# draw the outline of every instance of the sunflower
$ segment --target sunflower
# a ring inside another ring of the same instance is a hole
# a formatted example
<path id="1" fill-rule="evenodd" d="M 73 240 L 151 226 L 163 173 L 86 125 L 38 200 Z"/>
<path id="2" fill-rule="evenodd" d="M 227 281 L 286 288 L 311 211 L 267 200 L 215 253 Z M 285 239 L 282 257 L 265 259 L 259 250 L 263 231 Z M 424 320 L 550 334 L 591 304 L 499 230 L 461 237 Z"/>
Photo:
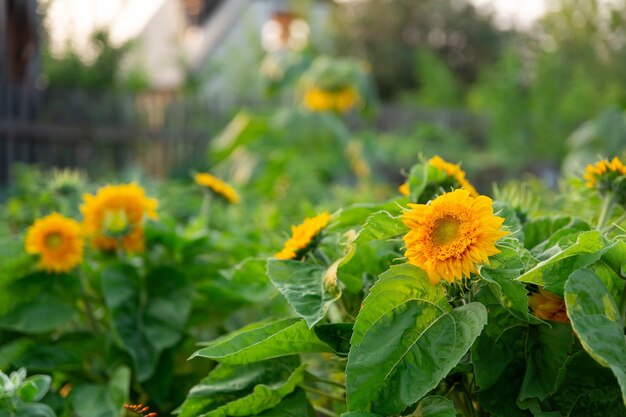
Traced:
<path id="1" fill-rule="evenodd" d="M 313 87 L 307 90 L 304 97 L 304 104 L 310 111 L 334 111 L 344 113 L 359 104 L 360 98 L 357 91 L 351 85 L 337 90 L 329 90 L 317 87 Z"/>
<path id="2" fill-rule="evenodd" d="M 590 188 L 611 189 L 614 181 L 617 179 L 626 177 L 626 167 L 617 156 L 610 162 L 605 159 L 599 161 L 592 165 L 588 165 L 584 174 L 583 177 L 586 181 L 586 186 Z"/>
<path id="3" fill-rule="evenodd" d="M 286 241 L 282 250 L 274 255 L 277 259 L 296 259 L 301 257 L 312 245 L 321 232 L 327 225 L 331 219 L 331 215 L 325 212 L 312 218 L 306 218 L 300 225 L 291 227 L 292 231 L 292 237 Z"/>
<path id="4" fill-rule="evenodd" d="M 39 255 L 39 267 L 49 272 L 61 273 L 71 270 L 81 262 L 83 255 L 83 240 L 79 223 L 72 219 L 67 218 L 57 213 L 54 213 L 37 220 L 28 230 L 25 241 L 25 249 L 27 253 L 32 254 Z"/>
<path id="5" fill-rule="evenodd" d="M 528 299 L 528 303 L 533 315 L 542 320 L 548 320 L 566 323 L 571 323 L 566 313 L 566 307 L 564 299 L 553 293 L 545 290 L 543 288 L 539 288 L 538 292 L 532 292 Z"/>
<path id="6" fill-rule="evenodd" d="M 408 182 L 405 182 L 398 187 L 398 191 L 404 196 L 410 196 L 410 190 Z"/>
<path id="7" fill-rule="evenodd" d="M 142 251 L 144 247 L 144 240 L 142 223 L 145 217 L 153 219 L 157 218 L 156 210 L 158 203 L 155 199 L 146 197 L 145 190 L 135 183 L 130 184 L 110 185 L 100 188 L 95 196 L 88 194 L 83 195 L 84 203 L 80 209 L 84 216 L 83 227 L 86 234 L 91 237 L 92 246 L 105 250 L 113 250 L 122 248 L 130 252 Z"/>
<path id="8" fill-rule="evenodd" d="M 408 262 L 421 268 L 427 273 L 431 283 L 436 284 L 442 279 L 451 282 L 461 279 L 476 271 L 476 263 L 489 263 L 488 257 L 500 252 L 495 246 L 495 241 L 508 233 L 500 229 L 504 219 L 493 214 L 492 200 L 486 196 L 472 197 L 468 190 L 460 189 L 442 195 L 428 204 L 409 204 L 410 210 L 403 213 L 403 221 L 410 230 L 404 237 Z"/>
<path id="9" fill-rule="evenodd" d="M 196 184 L 205 187 L 210 190 L 218 196 L 222 198 L 231 204 L 235 204 L 239 202 L 239 196 L 233 187 L 214 176 L 210 174 L 206 173 L 199 173 L 194 176 Z"/>
<path id="10" fill-rule="evenodd" d="M 443 172 L 454 179 L 459 185 L 461 187 L 469 192 L 472 197 L 477 197 L 478 195 L 476 190 L 466 178 L 466 174 L 461 168 L 459 164 L 453 164 L 446 161 L 439 156 L 435 156 L 429 160 L 428 159 L 428 164 L 434 167 Z"/>

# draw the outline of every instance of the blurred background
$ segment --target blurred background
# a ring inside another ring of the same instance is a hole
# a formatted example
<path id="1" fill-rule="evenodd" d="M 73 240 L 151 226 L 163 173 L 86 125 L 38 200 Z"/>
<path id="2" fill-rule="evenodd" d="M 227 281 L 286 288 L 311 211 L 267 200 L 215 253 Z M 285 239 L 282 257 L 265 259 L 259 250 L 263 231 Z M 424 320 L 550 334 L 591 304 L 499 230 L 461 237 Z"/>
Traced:
<path id="1" fill-rule="evenodd" d="M 187 178 L 193 169 L 219 168 L 228 158 L 231 165 L 221 170 L 236 183 L 250 182 L 254 171 L 279 166 L 288 157 L 301 160 L 313 170 L 326 169 L 316 158 L 334 166 L 327 171 L 346 182 L 365 175 L 396 186 L 419 155 L 439 154 L 453 162 L 460 161 L 480 190 L 487 191 L 493 182 L 532 174 L 553 188 L 561 172 L 573 173 L 598 156 L 623 155 L 626 144 L 626 121 L 623 110 L 626 103 L 626 0 L 297 0 L 1 0 L 0 5 L 0 188 L 5 190 L 16 178 L 15 166 L 35 163 L 39 168 L 64 167 L 81 169 L 93 179 L 114 179 L 131 169 L 149 178 Z M 318 91 L 355 91 L 345 106 L 329 110 Z M 293 152 L 271 159 L 275 148 L 294 146 Z M 339 137 L 340 149 L 323 141 L 325 136 Z M 326 149 L 318 155 L 304 150 L 317 147 Z M 250 149 L 252 141 L 265 141 L 265 145 Z M 344 163 L 347 172 L 335 172 Z M 306 114 L 319 111 L 327 116 Z"/>

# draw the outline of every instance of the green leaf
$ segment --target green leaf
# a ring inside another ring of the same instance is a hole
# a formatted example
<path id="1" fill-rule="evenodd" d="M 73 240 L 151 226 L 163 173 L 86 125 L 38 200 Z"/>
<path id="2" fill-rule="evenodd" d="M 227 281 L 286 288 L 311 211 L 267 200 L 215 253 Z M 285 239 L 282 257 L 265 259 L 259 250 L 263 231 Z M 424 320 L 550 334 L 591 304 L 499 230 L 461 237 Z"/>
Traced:
<path id="1" fill-rule="evenodd" d="M 261 384 L 255 386 L 252 393 L 222 406 L 205 414 L 200 415 L 199 417 L 216 417 L 239 416 L 245 416 L 258 413 L 276 406 L 281 402 L 283 398 L 295 390 L 296 386 L 302 382 L 306 365 L 300 365 L 284 383 L 274 384 L 269 385 Z"/>
<path id="2" fill-rule="evenodd" d="M 626 339 L 624 335 L 624 323 L 615 302 L 600 279 L 594 272 L 587 270 L 580 270 L 572 274 L 565 286 L 565 300 L 569 316 L 574 330 L 585 350 L 600 364 L 611 369 L 621 388 L 623 401 L 626 406 Z"/>
<path id="3" fill-rule="evenodd" d="M 18 389 L 17 394 L 24 402 L 36 402 L 42 399 L 48 391 L 52 378 L 47 375 L 34 375 L 34 376 L 27 378 Z"/>
<path id="4" fill-rule="evenodd" d="M 533 253 L 540 253 L 556 244 L 560 240 L 569 235 L 574 235 L 577 233 L 590 230 L 590 226 L 586 223 L 580 220 L 567 217 L 547 217 L 537 219 L 526 223 L 523 228 L 525 247 L 533 250 Z"/>
<path id="5" fill-rule="evenodd" d="M 33 304 L 24 304 L 19 306 L 7 314 L 0 318 L 0 328 L 30 334 L 48 333 L 71 322 L 76 316 L 76 311 L 73 307 L 68 305 L 63 300 L 47 297 Z M 45 320 L 41 319 L 45 317 Z"/>
<path id="6" fill-rule="evenodd" d="M 252 326 L 248 326 L 213 342 L 209 346 L 199 350 L 192 355 L 190 359 L 196 357 L 202 357 L 212 359 L 222 363 L 231 364 L 244 364 L 282 356 L 293 355 L 308 352 L 327 352 L 331 350 L 328 346 L 317 338 L 313 331 L 309 329 L 303 320 L 294 318 L 276 321 L 259 323 Z"/>
<path id="7" fill-rule="evenodd" d="M 9 414 L 10 417 L 56 417 L 55 412 L 48 406 L 44 404 L 36 403 L 30 404 L 22 404 L 16 407 L 14 415 Z"/>
<path id="8" fill-rule="evenodd" d="M 424 398 L 419 402 L 415 411 L 411 415 L 411 417 L 456 417 L 456 411 L 453 402 L 441 396 L 430 396 Z"/>
<path id="9" fill-rule="evenodd" d="M 92 384 L 81 385 L 74 388 L 71 395 L 72 403 L 75 413 L 80 417 L 118 417 L 122 414 L 123 405 L 127 399 L 130 386 L 130 370 L 125 367 L 120 367 L 114 371 L 110 378 L 108 385 Z"/>
<path id="10" fill-rule="evenodd" d="M 579 234 L 575 244 L 563 250 L 557 249 L 557 253 L 537 265 L 529 271 L 520 276 L 517 280 L 524 282 L 540 285 L 544 287 L 548 290 L 562 296 L 564 291 L 564 286 L 567 279 L 571 273 L 579 269 L 587 267 L 599 260 L 603 254 L 607 251 L 608 247 L 605 240 L 598 231 L 590 231 Z"/>
<path id="11" fill-rule="evenodd" d="M 381 275 L 379 279 L 371 289 L 363 304 L 362 308 L 357 317 L 351 341 L 352 346 L 358 346 L 367 330 L 379 319 L 384 315 L 409 300 L 418 300 L 431 305 L 445 312 L 452 310 L 447 302 L 445 290 L 442 285 L 431 285 L 424 271 L 417 267 L 409 264 L 400 264 L 392 267 Z"/>
<path id="12" fill-rule="evenodd" d="M 384 300 L 393 307 L 385 312 L 368 327 L 358 344 L 354 343 L 349 355 L 346 373 L 348 409 L 354 411 L 370 410 L 385 415 L 400 413 L 420 399 L 440 382 L 467 352 L 487 321 L 487 311 L 480 303 L 472 303 L 453 310 L 449 313 L 416 291 L 415 287 L 409 288 L 417 297 L 395 304 L 393 294 L 403 295 L 403 292 L 375 291 L 380 302 Z M 406 286 L 403 282 L 395 286 Z M 357 327 L 355 323 L 354 342 Z M 434 285 L 431 294 L 436 292 Z M 411 384 L 405 384 L 410 379 Z"/>
<path id="13" fill-rule="evenodd" d="M 370 216 L 377 212 L 384 211 L 393 214 L 400 214 L 400 207 L 393 201 L 381 204 L 358 203 L 342 209 L 333 215 L 333 218 L 326 230 L 329 232 L 342 232 L 347 230 L 360 228 Z"/>
<path id="14" fill-rule="evenodd" d="M 269 259 L 267 263 L 267 273 L 271 281 L 286 299 L 296 313 L 305 320 L 309 327 L 312 327 L 324 317 L 331 303 L 338 299 L 341 295 L 341 290 L 336 284 L 336 277 L 327 280 L 326 269 L 318 265 L 292 260 Z"/>
<path id="15" fill-rule="evenodd" d="M 512 246 L 514 241 L 506 241 L 497 247 L 502 251 L 491 258 L 491 266 L 482 265 L 479 269 L 479 275 L 487 282 L 490 289 L 493 294 L 502 306 L 509 310 L 515 316 L 525 321 L 533 323 L 539 323 L 539 320 L 529 314 L 528 303 L 528 293 L 525 286 L 522 282 L 514 280 L 521 275 L 521 271 L 525 268 L 525 264 L 519 252 L 525 249 Z"/>
<path id="16" fill-rule="evenodd" d="M 559 377 L 566 361 L 571 354 L 573 339 L 570 325 L 561 323 L 552 323 L 548 325 L 541 325 L 532 327 L 526 350 L 528 356 L 526 369 L 519 397 L 520 402 L 529 398 L 536 397 L 542 401 L 555 392 L 559 383 Z"/>
<path id="17" fill-rule="evenodd" d="M 387 211 L 378 211 L 378 212 L 371 214 L 367 219 L 356 240 L 357 244 L 363 243 L 374 240 L 379 240 L 388 239 L 401 234 L 406 233 L 407 227 L 402 222 Z"/>
<path id="18" fill-rule="evenodd" d="M 304 366 L 300 366 L 294 370 L 295 360 L 272 360 L 254 363 L 242 366 L 220 365 L 212 371 L 210 375 L 190 390 L 188 397 L 178 411 L 182 417 L 254 415 L 278 405 L 282 399 L 295 390 L 296 385 L 303 381 Z"/>
<path id="19" fill-rule="evenodd" d="M 180 340 L 191 308 L 192 290 L 188 279 L 176 269 L 163 267 L 152 270 L 145 276 L 145 289 L 136 268 L 123 264 L 108 266 L 102 273 L 102 284 L 104 297 L 111 314 L 114 328 L 122 346 L 132 357 L 138 380 L 144 381 L 151 376 L 162 351 L 174 345 Z M 141 295 L 145 290 L 145 298 Z"/>
<path id="20" fill-rule="evenodd" d="M 530 417 L 531 415 L 528 411 L 521 409 L 518 404 L 517 400 L 522 382 L 522 378 L 524 370 L 524 365 L 523 358 L 520 357 L 511 362 L 506 368 L 497 382 L 488 388 L 480 390 L 477 395 L 478 402 L 484 410 L 488 411 L 490 417 Z"/>
<path id="21" fill-rule="evenodd" d="M 603 367 L 594 360 L 584 351 L 579 351 L 570 357 L 565 364 L 563 382 L 555 394 L 550 398 L 550 402 L 554 404 L 554 409 L 559 410 L 565 415 L 571 417 L 626 417 L 626 407 L 624 407 L 619 387 L 615 378 L 609 369 Z"/>
<path id="22" fill-rule="evenodd" d="M 294 392 L 287 396 L 275 407 L 264 411 L 255 415 L 259 417 L 315 417 L 315 413 L 313 408 L 308 401 L 304 390 L 297 388 Z"/>
<path id="23" fill-rule="evenodd" d="M 324 324 L 316 326 L 313 329 L 318 338 L 329 346 L 333 351 L 335 353 L 341 356 L 347 356 L 350 349 L 350 340 L 353 330 L 353 323 L 334 323 L 330 324 Z"/>
<path id="24" fill-rule="evenodd" d="M 350 412 L 346 412 L 341 414 L 341 417 L 382 417 L 378 414 L 361 411 L 352 411 Z"/>

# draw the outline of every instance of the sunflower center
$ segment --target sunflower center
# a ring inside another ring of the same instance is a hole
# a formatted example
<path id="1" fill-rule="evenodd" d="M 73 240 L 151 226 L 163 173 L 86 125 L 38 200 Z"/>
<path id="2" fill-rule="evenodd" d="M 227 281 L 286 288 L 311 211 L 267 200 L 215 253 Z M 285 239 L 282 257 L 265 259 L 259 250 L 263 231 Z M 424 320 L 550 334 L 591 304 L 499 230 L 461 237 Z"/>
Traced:
<path id="1" fill-rule="evenodd" d="M 45 237 L 45 244 L 47 248 L 52 249 L 56 249 L 60 247 L 62 245 L 63 241 L 63 237 L 58 233 L 54 232 L 49 234 Z"/>
<path id="2" fill-rule="evenodd" d="M 128 216 L 124 210 L 108 210 L 105 215 L 103 227 L 105 234 L 111 237 L 118 237 L 126 235 L 129 231 L 130 227 L 130 222 Z"/>
<path id="3" fill-rule="evenodd" d="M 443 245 L 447 244 L 451 242 L 457 238 L 460 224 L 459 220 L 454 217 L 450 216 L 444 216 L 439 219 L 435 222 L 434 229 L 432 235 L 432 240 L 435 244 L 439 245 Z"/>

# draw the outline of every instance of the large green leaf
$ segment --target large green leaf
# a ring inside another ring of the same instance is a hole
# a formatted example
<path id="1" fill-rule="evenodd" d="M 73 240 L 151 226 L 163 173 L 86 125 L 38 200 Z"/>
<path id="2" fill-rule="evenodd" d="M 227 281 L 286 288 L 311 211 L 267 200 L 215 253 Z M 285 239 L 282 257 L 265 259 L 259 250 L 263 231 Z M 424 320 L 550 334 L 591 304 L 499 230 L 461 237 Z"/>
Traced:
<path id="1" fill-rule="evenodd" d="M 563 250 L 557 247 L 554 254 L 518 278 L 519 281 L 536 284 L 544 287 L 548 290 L 562 296 L 564 291 L 564 286 L 567 279 L 571 273 L 579 269 L 587 267 L 599 260 L 609 247 L 600 232 L 596 231 L 590 231 L 579 234 L 575 243 Z"/>
<path id="2" fill-rule="evenodd" d="M 491 258 L 491 266 L 482 265 L 479 269 L 479 274 L 487 284 L 493 294 L 502 306 L 509 310 L 512 314 L 521 319 L 526 321 L 535 323 L 540 322 L 529 313 L 528 304 L 528 294 L 525 286 L 522 282 L 514 280 L 520 276 L 526 265 L 520 251 L 526 250 L 518 245 L 517 241 L 506 240 L 497 247 L 501 252 Z"/>
<path id="3" fill-rule="evenodd" d="M 259 417 L 315 417 L 315 413 L 313 408 L 309 402 L 303 389 L 297 388 L 294 392 L 285 397 L 278 405 L 273 408 L 264 411 L 256 415 Z"/>
<path id="4" fill-rule="evenodd" d="M 39 403 L 31 403 L 27 404 L 22 404 L 15 408 L 15 414 L 8 414 L 9 417 L 56 417 L 56 415 L 52 409 L 48 405 Z M 0 410 L 0 416 L 2 411 Z"/>
<path id="5" fill-rule="evenodd" d="M 457 414 L 453 402 L 441 396 L 430 396 L 424 398 L 419 402 L 415 411 L 411 415 L 411 417 L 456 417 Z"/>
<path id="6" fill-rule="evenodd" d="M 123 406 L 127 399 L 130 386 L 130 370 L 125 367 L 120 367 L 113 372 L 107 385 L 91 384 L 77 386 L 72 391 L 71 398 L 74 411 L 78 417 L 119 417 L 123 411 Z"/>
<path id="7" fill-rule="evenodd" d="M 570 235 L 575 235 L 581 232 L 590 230 L 590 226 L 582 221 L 577 219 L 572 219 L 568 217 L 546 217 L 530 221 L 524 224 L 523 230 L 524 234 L 524 243 L 526 248 L 532 249 L 533 253 L 538 254 L 555 245 L 564 238 Z"/>
<path id="8" fill-rule="evenodd" d="M 331 279 L 327 279 L 326 269 L 318 265 L 292 260 L 269 259 L 267 263 L 267 273 L 274 286 L 278 289 L 299 316 L 305 320 L 309 327 L 313 326 L 323 318 L 331 303 L 338 299 L 341 295 L 341 290 L 336 284 L 336 275 Z"/>
<path id="9" fill-rule="evenodd" d="M 447 302 L 445 290 L 442 285 L 431 285 L 424 271 L 417 267 L 409 264 L 403 264 L 392 267 L 381 275 L 379 279 L 371 289 L 363 304 L 362 308 L 357 317 L 351 341 L 352 346 L 359 345 L 365 333 L 376 321 L 389 312 L 409 300 L 417 300 L 432 305 L 437 309 L 446 312 L 452 310 Z"/>
<path id="10" fill-rule="evenodd" d="M 253 415 L 278 405 L 284 397 L 293 392 L 297 384 L 302 383 L 304 367 L 300 366 L 294 370 L 297 360 L 289 358 L 288 360 L 272 360 L 253 363 L 241 366 L 220 365 L 211 372 L 209 376 L 204 379 L 190 390 L 188 397 L 183 404 L 177 411 L 183 417 L 239 415 Z"/>
<path id="11" fill-rule="evenodd" d="M 303 320 L 295 318 L 276 321 L 260 323 L 241 329 L 213 342 L 206 347 L 195 352 L 190 358 L 201 357 L 212 359 L 222 363 L 231 364 L 244 364 L 282 356 L 293 355 L 306 352 L 327 352 L 331 350 L 326 344 L 319 340 Z"/>
<path id="12" fill-rule="evenodd" d="M 397 218 L 388 212 L 383 210 L 372 214 L 368 217 L 356 240 L 357 244 L 375 240 L 387 239 L 405 233 L 407 229 L 405 225 Z"/>
<path id="13" fill-rule="evenodd" d="M 350 341 L 353 330 L 353 323 L 333 323 L 329 324 L 322 324 L 314 327 L 313 329 L 318 338 L 324 342 L 337 354 L 341 356 L 345 356 L 348 355 L 350 348 Z"/>
<path id="14" fill-rule="evenodd" d="M 300 365 L 285 382 L 267 385 L 263 384 L 256 385 L 251 393 L 248 395 L 228 403 L 197 417 L 211 417 L 246 416 L 256 414 L 276 406 L 281 402 L 283 398 L 294 391 L 297 385 L 303 381 L 304 372 L 306 365 Z"/>
<path id="15" fill-rule="evenodd" d="M 599 363 L 604 366 L 609 367 L 615 376 L 621 388 L 623 401 L 626 406 L 626 339 L 624 335 L 624 321 L 613 299 L 600 279 L 594 272 L 587 270 L 580 270 L 572 274 L 565 286 L 565 301 L 572 326 L 585 350 Z"/>
<path id="16" fill-rule="evenodd" d="M 527 356 L 527 365 L 519 397 L 520 401 L 534 397 L 543 400 L 556 391 L 564 364 L 571 354 L 573 339 L 570 326 L 562 323 L 551 323 L 551 325 L 543 325 L 531 327 L 526 348 Z"/>
<path id="17" fill-rule="evenodd" d="M 579 351 L 570 357 L 565 364 L 563 381 L 554 395 L 549 398 L 550 402 L 554 404 L 554 409 L 561 411 L 563 415 L 570 417 L 626 417 L 626 407 L 624 407 L 619 387 L 615 378 L 609 369 L 603 367 L 594 360 L 584 351 Z"/>
<path id="18" fill-rule="evenodd" d="M 104 297 L 111 314 L 113 326 L 122 346 L 131 356 L 137 373 L 137 378 L 141 381 L 148 379 L 153 373 L 160 354 L 163 350 L 175 345 L 181 338 L 191 308 L 192 290 L 188 279 L 176 269 L 164 267 L 152 270 L 146 276 L 144 286 L 136 268 L 123 264 L 116 264 L 105 269 L 102 274 L 102 285 Z"/>
<path id="19" fill-rule="evenodd" d="M 6 304 L 0 305 L 0 328 L 30 334 L 48 333 L 68 324 L 75 320 L 78 312 L 75 307 L 79 292 L 78 277 L 67 274 L 56 275 L 38 272 L 23 277 L 10 283 L 7 287 L 0 289 L 4 293 L 10 295 Z"/>
<path id="20" fill-rule="evenodd" d="M 349 354 L 346 374 L 348 409 L 354 411 L 366 411 L 370 409 L 374 412 L 386 415 L 400 413 L 420 399 L 440 382 L 467 352 L 487 321 L 487 311 L 480 303 L 471 303 L 448 313 L 438 305 L 440 300 L 431 301 L 418 291 L 419 287 L 412 286 L 402 278 L 396 280 L 395 287 L 408 287 L 401 291 L 383 291 L 373 288 L 368 300 L 374 296 L 377 300 L 391 308 L 382 311 L 364 306 L 362 312 L 377 317 L 366 327 L 363 336 L 356 336 L 357 324 L 353 336 L 353 346 Z M 397 302 L 393 300 L 395 294 L 402 296 L 408 292 L 420 297 Z M 430 292 L 430 297 L 437 293 L 433 288 Z M 423 281 L 428 282 L 426 277 L 422 277 Z M 368 304 L 375 303 L 372 298 Z"/>

